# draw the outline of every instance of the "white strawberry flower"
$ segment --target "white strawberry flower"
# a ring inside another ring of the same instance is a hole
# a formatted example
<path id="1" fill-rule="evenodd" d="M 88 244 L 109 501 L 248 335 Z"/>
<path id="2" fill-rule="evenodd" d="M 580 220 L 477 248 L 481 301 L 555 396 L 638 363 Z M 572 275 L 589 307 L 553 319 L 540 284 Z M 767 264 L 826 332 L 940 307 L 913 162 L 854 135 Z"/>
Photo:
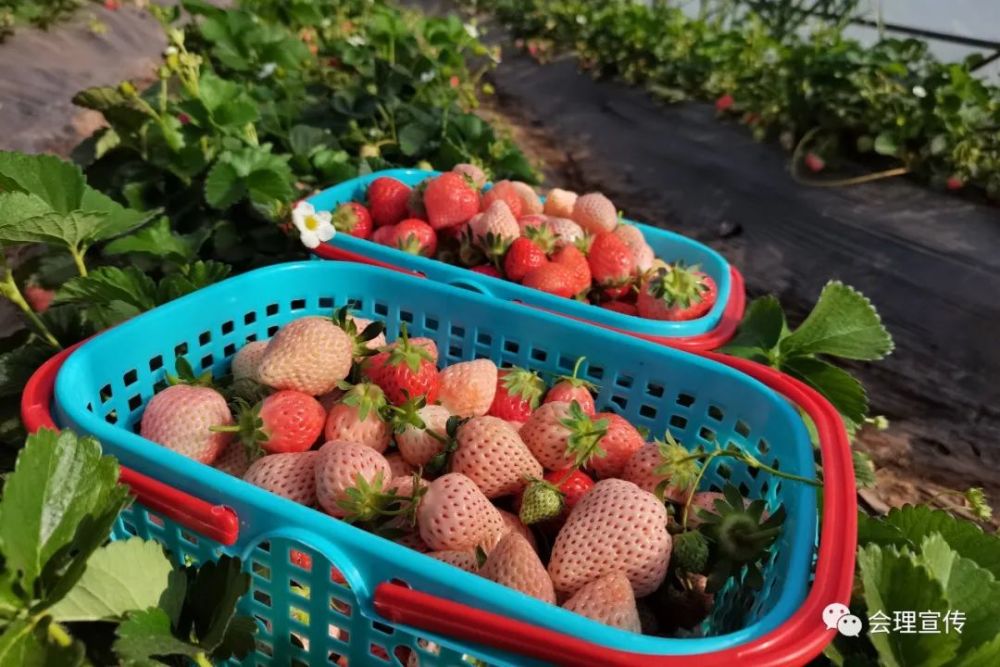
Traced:
<path id="1" fill-rule="evenodd" d="M 337 233 L 332 223 L 332 214 L 328 211 L 316 211 L 312 205 L 304 201 L 298 203 L 292 211 L 292 222 L 299 231 L 302 243 L 308 248 L 317 248 L 321 242 L 329 241 Z"/>

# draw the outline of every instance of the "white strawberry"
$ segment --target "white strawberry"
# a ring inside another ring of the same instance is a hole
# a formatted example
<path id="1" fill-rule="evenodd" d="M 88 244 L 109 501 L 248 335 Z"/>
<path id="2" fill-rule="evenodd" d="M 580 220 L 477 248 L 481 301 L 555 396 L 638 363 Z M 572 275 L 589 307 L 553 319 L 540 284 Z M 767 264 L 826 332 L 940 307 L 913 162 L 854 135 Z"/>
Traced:
<path id="1" fill-rule="evenodd" d="M 605 575 L 584 585 L 564 604 L 563 608 L 596 621 L 631 632 L 641 633 L 641 624 L 634 594 L 630 582 L 624 574 L 616 572 Z"/>
<path id="2" fill-rule="evenodd" d="M 391 439 L 391 428 L 383 418 L 382 413 L 386 406 L 385 396 L 381 389 L 373 383 L 364 382 L 354 386 L 344 395 L 340 401 L 332 406 L 327 417 L 324 434 L 327 441 L 334 440 L 352 442 L 370 447 L 380 453 L 385 451 Z"/>
<path id="3" fill-rule="evenodd" d="M 210 427 L 233 425 L 233 417 L 224 397 L 216 391 L 208 387 L 178 384 L 167 387 L 152 398 L 147 405 L 141 419 L 140 433 L 142 437 L 206 464 L 213 463 L 233 437 L 231 433 L 213 432 Z"/>
<path id="4" fill-rule="evenodd" d="M 551 604 L 555 604 L 556 599 L 552 581 L 537 554 L 527 540 L 515 531 L 506 534 L 489 554 L 479 572 L 481 576 Z"/>
<path id="5" fill-rule="evenodd" d="M 495 364 L 487 359 L 479 359 L 471 361 L 462 362 L 446 367 L 440 374 L 439 402 L 454 416 L 469 417 L 485 415 L 489 411 L 496 393 L 498 370 Z"/>
<path id="6" fill-rule="evenodd" d="M 451 415 L 446 407 L 439 405 L 427 405 L 415 410 L 407 410 L 405 405 L 399 408 L 393 418 L 393 425 L 396 432 L 395 438 L 401 458 L 412 466 L 425 466 L 439 453 L 445 448 L 447 422 Z"/>
<path id="7" fill-rule="evenodd" d="M 508 205 L 503 200 L 495 200 L 480 214 L 469 221 L 468 226 L 473 240 L 489 258 L 497 258 L 502 256 L 510 245 L 520 234 L 520 228 Z"/>
<path id="8" fill-rule="evenodd" d="M 237 351 L 232 359 L 231 372 L 233 380 L 237 380 L 246 378 L 259 382 L 258 373 L 259 366 L 268 345 L 268 341 L 253 341 L 246 344 Z"/>
<path id="9" fill-rule="evenodd" d="M 418 525 L 422 539 L 433 550 L 473 550 L 478 546 L 491 550 L 505 530 L 504 519 L 471 479 L 459 473 L 448 473 L 431 482 L 418 507 Z"/>
<path id="10" fill-rule="evenodd" d="M 316 492 L 315 469 L 319 453 L 314 451 L 273 454 L 262 457 L 254 462 L 242 477 L 245 481 L 304 505 L 313 505 L 316 501 Z"/>
<path id="11" fill-rule="evenodd" d="M 515 430 L 501 419 L 490 416 L 473 417 L 460 426 L 456 434 L 457 448 L 451 459 L 451 471 L 463 474 L 476 483 L 487 498 L 494 498 L 515 493 L 521 490 L 529 479 L 539 479 L 544 473 L 541 465 L 534 457 Z"/>
<path id="12" fill-rule="evenodd" d="M 316 396 L 329 392 L 348 376 L 352 362 L 353 340 L 329 318 L 310 316 L 292 321 L 281 328 L 267 346 L 258 369 L 258 375 L 262 383 L 277 389 L 293 389 Z"/>
<path id="13" fill-rule="evenodd" d="M 332 441 L 321 446 L 315 470 L 317 500 L 324 510 L 333 516 L 341 518 L 348 516 L 351 511 L 343 506 L 349 498 L 348 491 L 366 484 L 380 494 L 391 481 L 391 470 L 389 464 L 382 455 L 370 447 L 355 443 Z"/>

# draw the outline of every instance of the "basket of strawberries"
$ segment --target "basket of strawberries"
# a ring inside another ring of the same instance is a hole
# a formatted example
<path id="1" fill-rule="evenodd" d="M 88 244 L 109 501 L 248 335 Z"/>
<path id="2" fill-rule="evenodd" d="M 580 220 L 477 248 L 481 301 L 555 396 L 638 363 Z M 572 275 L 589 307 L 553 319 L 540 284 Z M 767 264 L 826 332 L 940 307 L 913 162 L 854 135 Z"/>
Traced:
<path id="1" fill-rule="evenodd" d="M 598 192 L 581 194 L 554 187 L 543 199 L 527 184 L 507 180 L 487 185 L 483 172 L 472 165 L 460 165 L 445 173 L 408 169 L 387 170 L 342 182 L 299 203 L 292 215 L 306 243 L 318 257 L 364 262 L 414 272 L 434 280 L 472 289 L 501 299 L 517 301 L 625 333 L 688 350 L 715 349 L 730 339 L 743 313 L 745 296 L 741 274 L 714 250 L 681 235 L 624 219 L 609 198 Z"/>
<path id="2" fill-rule="evenodd" d="M 97 436 L 126 469 L 139 502 L 124 512 L 115 534 L 159 540 L 182 562 L 203 562 L 224 553 L 240 556 L 253 582 L 239 609 L 259 621 L 258 645 L 246 663 L 383 665 L 702 664 L 788 665 L 805 663 L 831 639 L 820 612 L 829 602 L 847 602 L 853 574 L 854 500 L 846 436 L 834 410 L 813 391 L 773 370 L 708 352 L 697 356 L 435 282 L 356 263 L 305 262 L 264 268 L 218 283 L 127 321 L 45 366 L 25 391 L 23 410 L 30 428 L 49 422 Z M 813 420 L 823 458 L 823 516 L 819 544 L 814 448 L 796 406 Z"/>

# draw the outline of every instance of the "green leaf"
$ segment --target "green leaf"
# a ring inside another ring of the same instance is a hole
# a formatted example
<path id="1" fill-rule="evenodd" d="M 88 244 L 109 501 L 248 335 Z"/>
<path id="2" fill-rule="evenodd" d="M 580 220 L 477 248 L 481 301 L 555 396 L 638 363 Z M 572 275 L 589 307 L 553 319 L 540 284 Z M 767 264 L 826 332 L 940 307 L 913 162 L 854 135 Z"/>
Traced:
<path id="1" fill-rule="evenodd" d="M 414 156 L 423 152 L 427 143 L 431 136 L 431 131 L 419 124 L 411 123 L 400 130 L 398 136 L 399 146 L 402 153 L 407 156 Z"/>
<path id="2" fill-rule="evenodd" d="M 104 194 L 88 186 L 84 192 L 80 206 L 80 210 L 92 213 L 105 213 L 106 215 L 96 238 L 100 240 L 110 238 L 124 234 L 140 226 L 151 218 L 155 211 L 144 212 L 124 207 Z"/>
<path id="3" fill-rule="evenodd" d="M 111 620 L 123 617 L 127 612 L 156 606 L 167 589 L 169 575 L 172 567 L 161 546 L 155 542 L 134 538 L 124 541 L 112 542 L 93 553 L 87 562 L 83 576 L 64 598 L 48 610 L 55 620 L 61 622 Z"/>
<path id="4" fill-rule="evenodd" d="M 75 165 L 53 156 L 44 154 L 30 155 L 16 152 L 0 151 L 0 189 L 20 191 L 35 195 L 44 201 L 57 213 L 67 214 L 79 208 L 85 187 L 85 180 L 82 171 Z"/>
<path id="5" fill-rule="evenodd" d="M 50 641 L 48 636 L 49 619 L 43 619 L 36 624 L 30 619 L 16 619 L 6 626 L 0 638 L 0 665 L 15 667 L 49 667 L 57 665 L 61 667 L 75 667 L 85 663 L 85 649 L 82 643 L 75 641 L 65 647 Z"/>
<path id="6" fill-rule="evenodd" d="M 240 127 L 257 120 L 259 115 L 257 106 L 248 99 L 238 98 L 233 100 L 226 102 L 212 112 L 212 117 L 216 124 L 220 126 L 225 126 Z"/>
<path id="7" fill-rule="evenodd" d="M 793 332 L 780 341 L 781 356 L 786 358 L 796 355 L 823 354 L 857 360 L 874 360 L 881 359 L 892 351 L 893 343 L 891 337 L 882 324 L 878 314 L 868 299 L 852 288 L 836 281 L 830 281 L 824 288 L 815 306 L 804 322 Z"/>
<path id="8" fill-rule="evenodd" d="M 996 667 L 1000 662 L 1000 634 L 993 638 L 993 639 L 962 655 L 958 659 L 954 664 L 954 667 Z"/>
<path id="9" fill-rule="evenodd" d="M 320 128 L 306 125 L 296 125 L 289 131 L 288 144 L 293 154 L 304 157 L 309 156 L 324 148 L 336 148 L 338 143 L 331 133 Z"/>
<path id="10" fill-rule="evenodd" d="M 193 259 L 204 242 L 212 232 L 213 227 L 206 224 L 190 234 L 182 235 L 173 231 L 168 218 L 162 217 L 156 221 L 131 234 L 114 240 L 103 247 L 103 253 L 111 256 L 135 252 L 147 254 L 179 262 L 187 262 Z"/>
<path id="11" fill-rule="evenodd" d="M 0 241 L 19 243 L 24 242 L 34 242 L 65 246 L 69 248 L 79 249 L 87 245 L 100 235 L 107 214 L 99 212 L 88 213 L 75 211 L 65 214 L 52 212 L 0 226 Z"/>
<path id="12" fill-rule="evenodd" d="M 219 261 L 199 261 L 178 267 L 177 272 L 167 276 L 161 281 L 158 289 L 160 302 L 164 303 L 225 279 L 231 271 L 231 267 Z"/>
<path id="13" fill-rule="evenodd" d="M 897 156 L 899 149 L 895 138 L 891 133 L 883 132 L 876 136 L 874 144 L 874 148 L 877 153 L 888 156 Z"/>
<path id="14" fill-rule="evenodd" d="M 286 164 L 281 168 L 277 169 L 269 168 L 255 171 L 249 174 L 246 179 L 246 184 L 251 200 L 255 203 L 268 204 L 276 200 L 283 203 L 291 199 L 294 193 L 290 182 L 291 173 Z"/>
<path id="15" fill-rule="evenodd" d="M 858 511 L 858 546 L 865 546 L 869 544 L 902 546 L 908 543 L 899 528 L 894 525 L 887 523 L 884 519 L 872 517 L 862 511 Z"/>
<path id="16" fill-rule="evenodd" d="M 233 628 L 237 635 L 227 638 L 239 598 L 249 590 L 250 576 L 242 571 L 239 559 L 223 556 L 217 561 L 204 563 L 197 571 L 188 587 L 189 592 L 179 626 L 182 634 L 186 634 L 188 627 L 194 631 L 200 645 L 215 656 L 218 650 L 225 651 L 232 644 L 243 648 L 246 639 L 240 635 L 247 627 L 238 625 Z"/>
<path id="17" fill-rule="evenodd" d="M 101 112 L 112 127 L 127 133 L 137 132 L 148 120 L 153 119 L 152 109 L 145 105 L 138 99 L 123 94 L 117 87 L 104 86 L 89 88 L 77 93 L 72 99 L 73 104 L 85 108 Z"/>
<path id="18" fill-rule="evenodd" d="M 172 633 L 171 622 L 167 612 L 159 608 L 155 607 L 132 613 L 117 628 L 114 650 L 126 665 L 141 667 L 162 667 L 162 662 L 155 657 L 182 656 L 193 659 L 204 653 L 202 648 L 178 638 Z"/>
<path id="19" fill-rule="evenodd" d="M 919 564 L 911 552 L 900 552 L 891 547 L 884 548 L 877 545 L 869 545 L 859 550 L 858 563 L 868 614 L 882 613 L 892 616 L 894 611 L 933 611 L 943 613 L 948 611 L 949 605 L 940 582 L 933 578 L 926 568 Z M 888 667 L 936 667 L 945 664 L 955 656 L 960 642 L 957 634 L 902 634 L 893 632 L 869 634 L 869 639 L 876 648 L 882 664 Z"/>
<path id="20" fill-rule="evenodd" d="M 771 350 L 777 345 L 785 324 L 784 312 L 776 296 L 769 295 L 754 300 L 748 305 L 736 335 L 722 351 L 728 353 L 730 348 L 759 348 L 763 350 Z"/>
<path id="21" fill-rule="evenodd" d="M 875 487 L 877 483 L 874 464 L 871 458 L 867 453 L 857 449 L 852 449 L 852 459 L 856 482 L 856 487 L 866 489 Z"/>
<path id="22" fill-rule="evenodd" d="M 18 191 L 12 192 L 0 192 L 0 228 L 21 223 L 25 220 L 53 212 L 51 206 L 36 195 Z"/>
<path id="23" fill-rule="evenodd" d="M 90 306 L 108 305 L 114 302 L 120 302 L 134 306 L 140 312 L 154 308 L 158 303 L 158 294 L 156 285 L 147 274 L 135 267 L 120 268 L 112 266 L 104 266 L 93 270 L 86 276 L 78 276 L 67 282 L 57 293 L 56 303 L 78 303 Z"/>
<path id="24" fill-rule="evenodd" d="M 39 366 L 52 356 L 54 349 L 39 341 L 38 343 L 21 345 L 14 349 L 0 355 L 0 397 L 16 396 L 21 394 L 27 381 Z"/>
<path id="25" fill-rule="evenodd" d="M 825 396 L 849 423 L 851 429 L 862 422 L 868 411 L 868 400 L 864 388 L 859 381 L 847 372 L 822 360 L 805 357 L 792 357 L 781 362 L 781 369 L 811 386 Z"/>
<path id="26" fill-rule="evenodd" d="M 245 196 L 246 189 L 235 167 L 227 162 L 217 161 L 209 171 L 205 181 L 205 197 L 208 204 L 217 209 L 224 209 L 234 204 Z"/>
<path id="27" fill-rule="evenodd" d="M 118 478 L 118 465 L 114 458 L 101 455 L 100 445 L 91 437 L 78 438 L 68 430 L 60 434 L 44 429 L 29 437 L 17 460 L 14 472 L 8 477 L 0 504 L 0 541 L 3 545 L 7 567 L 21 574 L 23 588 L 29 591 L 51 557 L 73 541 L 78 527 L 86 517 L 98 514 L 107 507 L 121 501 L 115 491 Z"/>
<path id="28" fill-rule="evenodd" d="M 201 75 L 199 82 L 199 97 L 209 111 L 215 111 L 230 101 L 239 97 L 241 90 L 239 84 L 223 79 L 210 71 L 204 71 Z"/>
<path id="29" fill-rule="evenodd" d="M 907 505 L 900 508 L 893 508 L 883 520 L 885 524 L 898 530 L 903 543 L 915 548 L 920 545 L 925 537 L 938 532 L 958 554 L 973 561 L 996 577 L 1000 579 L 1000 539 L 997 535 L 984 533 L 980 527 L 972 522 L 961 520 L 942 510 L 934 509 L 925 505 Z"/>

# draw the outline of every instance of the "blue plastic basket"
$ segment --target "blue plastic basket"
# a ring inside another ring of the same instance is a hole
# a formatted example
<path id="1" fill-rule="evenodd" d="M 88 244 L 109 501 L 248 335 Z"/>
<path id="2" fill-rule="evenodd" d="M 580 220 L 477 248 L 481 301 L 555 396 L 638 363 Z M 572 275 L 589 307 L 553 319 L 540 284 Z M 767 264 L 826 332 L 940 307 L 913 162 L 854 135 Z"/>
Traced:
<path id="1" fill-rule="evenodd" d="M 212 504 L 228 506 L 239 516 L 239 534 L 232 545 L 223 545 L 136 504 L 124 514 L 116 534 L 156 539 L 184 561 L 200 562 L 226 552 L 243 558 L 252 576 L 252 588 L 239 607 L 262 622 L 257 653 L 244 664 L 328 664 L 345 655 L 351 664 L 401 665 L 397 647 L 416 650 L 422 666 L 462 664 L 469 654 L 495 665 L 536 665 L 540 661 L 392 622 L 376 613 L 372 595 L 379 583 L 401 579 L 413 589 L 592 642 L 610 650 L 661 656 L 704 654 L 746 644 L 776 628 L 798 608 L 807 594 L 817 526 L 816 494 L 809 485 L 778 480 L 731 463 L 716 466 L 705 476 L 705 487 L 717 488 L 728 480 L 766 501 L 771 512 L 783 504 L 788 517 L 764 569 L 764 588 L 750 594 L 733 582 L 717 596 L 716 610 L 703 626 L 706 637 L 681 639 L 632 634 L 597 623 L 457 569 L 265 491 L 137 436 L 143 406 L 164 383 L 177 355 L 184 354 L 196 369 L 224 374 L 236 349 L 248 341 L 268 338 L 286 321 L 349 304 L 362 316 L 384 321 L 391 340 L 405 321 L 411 334 L 435 339 L 444 365 L 480 357 L 559 375 L 571 370 L 577 357 L 587 356 L 583 376 L 599 385 L 598 407 L 615 411 L 655 434 L 668 430 L 689 446 L 732 442 L 785 471 L 814 476 L 813 446 L 796 410 L 773 390 L 723 364 L 442 284 L 360 264 L 336 262 L 303 262 L 276 266 L 240 275 L 145 313 L 85 343 L 68 358 L 57 376 L 53 405 L 57 424 L 95 435 L 122 464 Z M 293 549 L 310 555 L 308 566 L 291 557 Z M 388 663 L 372 655 L 375 645 L 392 657 Z M 346 585 L 331 573 L 331 566 L 341 573 Z"/>
<path id="2" fill-rule="evenodd" d="M 502 279 L 480 274 L 465 268 L 404 252 L 400 250 L 346 234 L 338 234 L 317 251 L 318 256 L 344 259 L 346 254 L 417 272 L 433 280 L 470 289 L 504 300 L 514 300 L 608 328 L 663 342 L 671 339 L 696 337 L 711 333 L 722 325 L 730 299 L 736 297 L 742 302 L 743 294 L 735 295 L 731 269 L 726 260 L 711 248 L 675 233 L 627 220 L 641 229 L 656 256 L 670 262 L 682 261 L 689 265 L 697 265 L 716 282 L 718 289 L 717 301 L 708 313 L 697 319 L 677 322 L 653 320 L 625 314 L 573 300 L 558 297 Z M 412 186 L 441 172 L 406 169 L 390 169 L 345 181 L 311 196 L 306 200 L 318 210 L 334 210 L 339 204 L 351 201 L 366 201 L 367 188 L 371 181 L 382 176 L 392 177 Z M 720 346 L 721 342 L 715 336 L 711 340 L 714 347 Z M 727 319 L 740 320 L 741 312 Z M 734 327 L 726 327 L 730 336 Z"/>

